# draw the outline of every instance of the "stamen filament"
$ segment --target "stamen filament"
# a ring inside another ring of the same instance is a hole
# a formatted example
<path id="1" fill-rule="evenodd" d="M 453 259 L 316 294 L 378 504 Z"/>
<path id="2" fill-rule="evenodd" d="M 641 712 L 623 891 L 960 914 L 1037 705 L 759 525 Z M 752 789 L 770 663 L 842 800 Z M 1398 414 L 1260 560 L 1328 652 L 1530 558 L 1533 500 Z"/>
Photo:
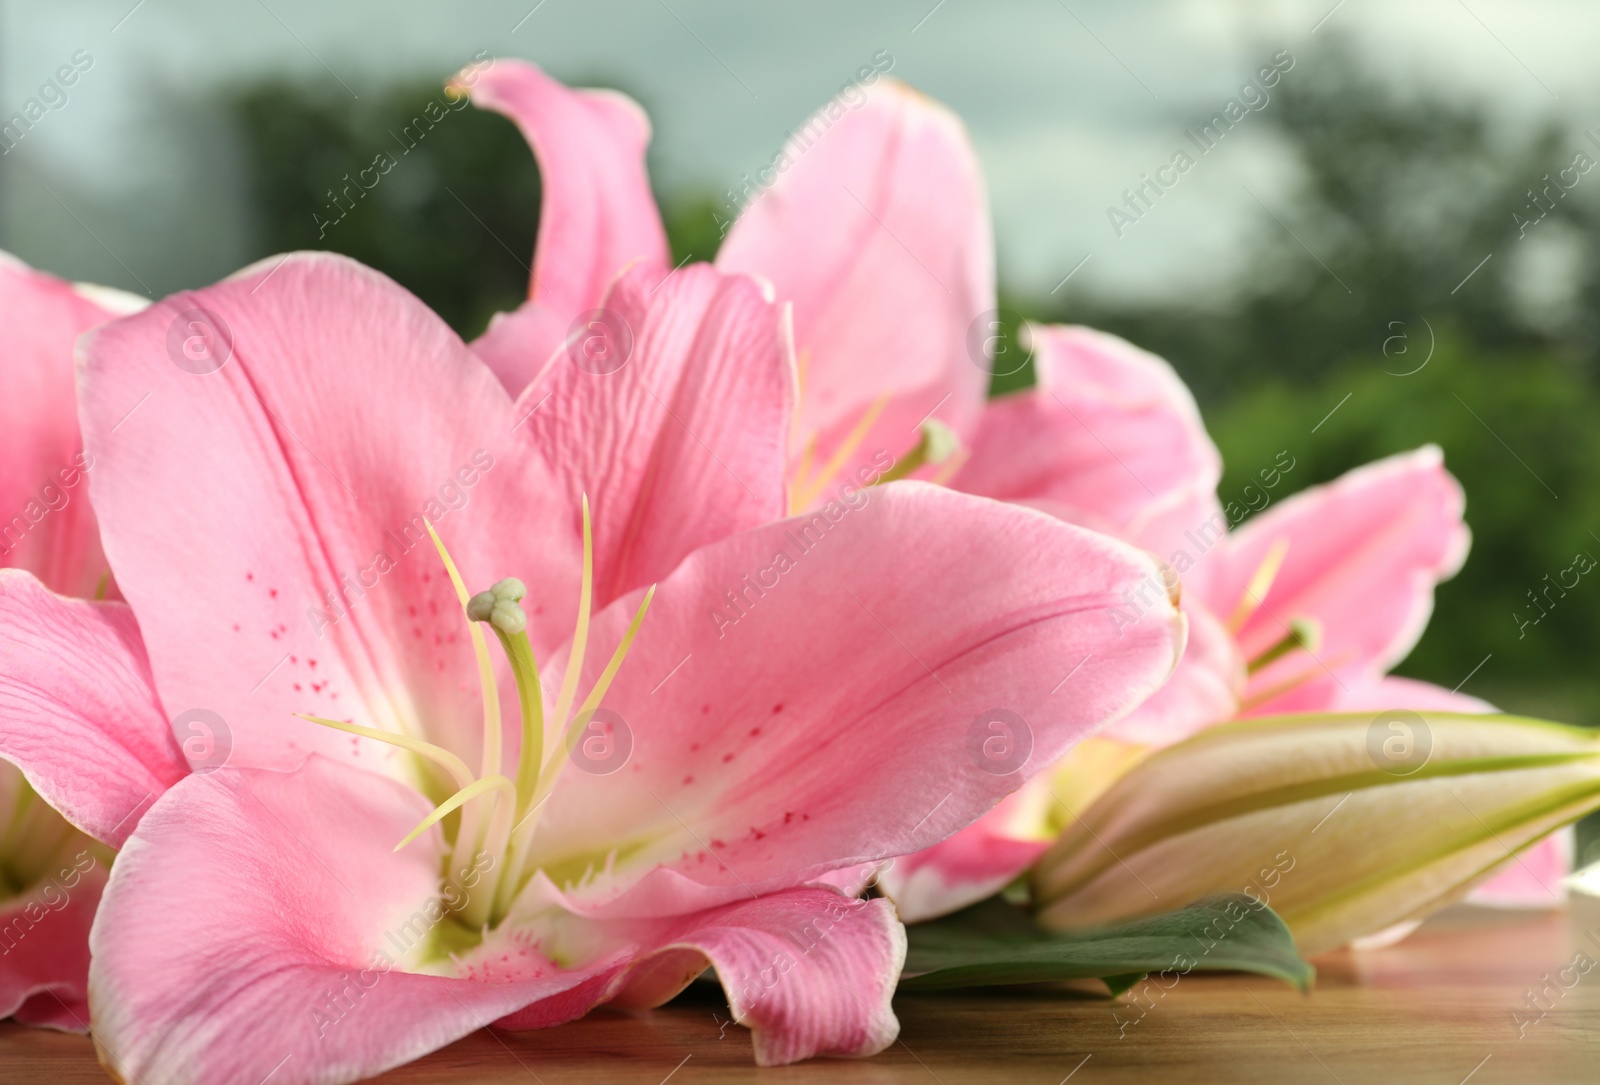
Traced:
<path id="1" fill-rule="evenodd" d="M 1290 541 L 1286 538 L 1279 538 L 1270 547 L 1245 589 L 1227 623 L 1229 631 L 1236 634 L 1260 605 L 1270 590 L 1288 552 Z"/>
<path id="2" fill-rule="evenodd" d="M 477 623 L 468 617 L 469 636 L 473 645 L 483 702 L 484 732 L 480 776 L 499 775 L 502 755 L 502 724 L 498 690 L 485 638 Z M 451 581 L 464 614 L 469 597 L 459 571 L 431 522 L 425 519 L 425 525 Z M 455 844 L 456 851 L 476 849 L 482 832 L 477 807 L 463 810 Z"/>
<path id="3" fill-rule="evenodd" d="M 1333 676 L 1337 682 L 1336 670 L 1352 661 L 1357 656 L 1353 650 L 1348 650 L 1324 661 L 1313 657 L 1313 665 L 1307 666 L 1297 674 L 1272 686 L 1246 696 L 1240 703 L 1236 714 L 1246 714 L 1283 695 L 1325 675 Z"/>
<path id="4" fill-rule="evenodd" d="M 793 405 L 790 417 L 790 435 L 799 434 L 803 409 L 810 358 L 809 348 L 800 351 L 796 362 Z M 808 455 L 801 465 L 801 472 L 807 469 L 809 462 L 809 451 L 814 449 L 814 442 L 808 447 Z M 798 482 L 800 476 L 798 472 L 795 480 Z"/>
<path id="5" fill-rule="evenodd" d="M 656 585 L 652 585 L 646 592 L 627 630 L 579 711 L 576 718 L 581 719 L 593 713 L 598 707 L 629 651 L 639 631 L 656 589 Z"/>
<path id="6" fill-rule="evenodd" d="M 523 874 L 540 810 L 550 794 L 575 721 L 592 719 L 636 639 L 656 588 L 647 590 L 623 636 L 574 718 L 569 718 L 583 672 L 593 604 L 593 531 L 587 495 L 582 499 L 583 565 L 577 621 L 554 717 L 563 739 L 545 757 L 546 721 L 538 666 L 527 630 L 527 615 L 519 604 L 527 590 L 517 578 L 505 578 L 483 592 L 470 596 L 458 569 L 432 524 L 424 521 L 468 621 L 482 691 L 484 711 L 483 770 L 477 777 L 458 754 L 412 736 L 306 714 L 299 718 L 332 729 L 389 744 L 432 763 L 453 779 L 457 790 L 441 802 L 394 847 L 396 853 L 453 814 L 460 813 L 444 871 L 446 879 L 463 877 L 469 866 L 483 876 L 474 883 L 474 890 L 451 903 L 460 922 L 473 929 L 491 926 L 504 919 L 526 879 Z M 478 626 L 489 622 L 509 660 L 517 686 L 522 725 L 522 743 L 514 780 L 502 773 L 502 722 L 497 683 L 484 632 Z M 471 801 L 486 794 L 495 798 L 487 811 Z"/>
<path id="7" fill-rule="evenodd" d="M 798 511 L 808 507 L 823 491 L 858 449 L 889 402 L 890 396 L 885 394 L 876 399 L 865 412 L 850 433 L 835 451 L 814 480 L 802 486 L 795 487 L 791 495 L 791 509 Z"/>
<path id="8" fill-rule="evenodd" d="M 476 658 L 484 703 L 485 731 L 480 776 L 486 777 L 499 774 L 502 755 L 502 727 L 497 685 L 485 637 L 477 622 L 468 617 L 468 627 Z M 425 524 L 449 576 L 464 612 L 470 596 L 456 566 L 431 522 L 424 519 Z"/>
<path id="9" fill-rule="evenodd" d="M 1238 714 L 1247 713 L 1317 678 L 1324 672 L 1318 666 L 1309 666 L 1296 675 L 1268 688 L 1246 697 L 1239 702 Z"/>
<path id="10" fill-rule="evenodd" d="M 813 433 L 808 437 L 802 450 L 801 456 L 790 485 L 789 511 L 791 515 L 802 510 L 798 498 L 808 485 L 807 478 L 811 471 L 817 444 L 817 434 Z"/>
<path id="11" fill-rule="evenodd" d="M 440 804 L 394 847 L 395 852 L 401 850 L 442 819 L 471 800 L 490 791 L 499 790 L 509 795 L 514 804 L 515 790 L 512 781 L 499 775 L 478 779 L 460 790 Z"/>
<path id="12" fill-rule="evenodd" d="M 569 720 L 569 713 L 573 702 L 585 655 L 591 617 L 593 572 L 593 544 L 589 505 L 585 494 L 582 500 L 583 565 L 577 621 L 561 686 L 552 720 L 555 727 L 564 730 Z M 542 748 L 538 756 L 543 756 Z"/>
<path id="13" fill-rule="evenodd" d="M 300 718 L 319 725 L 383 742 L 430 760 L 451 775 L 459 789 L 471 784 L 474 778 L 464 761 L 449 751 L 427 742 L 394 732 L 385 731 L 301 713 L 294 713 Z"/>
<path id="14" fill-rule="evenodd" d="M 943 486 L 949 482 L 971 457 L 971 448 L 961 447 L 943 463 L 929 480 L 933 484 Z"/>
<path id="15" fill-rule="evenodd" d="M 540 770 L 538 787 L 527 806 L 528 812 L 517 824 L 511 846 L 512 856 L 508 877 L 513 884 L 505 887 L 506 894 L 515 893 L 523 881 L 522 873 L 533 836 L 540 821 L 539 810 L 547 798 L 559 774 L 556 763 L 568 750 L 571 727 L 566 725 L 562 730 L 562 738 Z M 645 594 L 628 629 L 572 722 L 589 719 L 600 704 L 637 635 L 656 589 L 653 584 Z"/>

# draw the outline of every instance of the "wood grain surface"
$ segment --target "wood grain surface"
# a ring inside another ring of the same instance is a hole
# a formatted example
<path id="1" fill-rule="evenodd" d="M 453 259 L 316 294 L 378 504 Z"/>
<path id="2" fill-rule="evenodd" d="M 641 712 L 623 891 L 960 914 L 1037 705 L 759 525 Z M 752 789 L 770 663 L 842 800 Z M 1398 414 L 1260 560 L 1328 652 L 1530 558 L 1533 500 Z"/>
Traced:
<path id="1" fill-rule="evenodd" d="M 752 1066 L 748 1033 L 726 1021 L 726 1007 L 712 988 L 696 988 L 667 1007 L 643 1015 L 602 1012 L 561 1028 L 523 1033 L 480 1032 L 378 1080 L 389 1083 L 636 1085 L 755 1082 L 789 1085 L 956 1085 L 998 1083 L 1094 1085 L 1105 1082 L 1307 1083 L 1410 1082 L 1447 1084 L 1600 1082 L 1600 969 L 1584 962 L 1600 962 L 1600 903 L 1581 899 L 1569 912 L 1537 915 L 1460 908 L 1436 918 L 1410 939 L 1386 949 L 1326 956 L 1314 992 L 1305 996 L 1265 978 L 1190 975 L 1159 997 L 1113 1001 L 1078 990 L 1017 988 L 972 993 L 903 995 L 895 1002 L 903 1036 L 889 1052 L 867 1061 L 821 1061 L 767 1071 Z M 85 1038 L 29 1030 L 0 1024 L 0 1083 L 73 1085 L 106 1081 Z M 1542 1010 L 1529 1000 L 1543 987 Z"/>

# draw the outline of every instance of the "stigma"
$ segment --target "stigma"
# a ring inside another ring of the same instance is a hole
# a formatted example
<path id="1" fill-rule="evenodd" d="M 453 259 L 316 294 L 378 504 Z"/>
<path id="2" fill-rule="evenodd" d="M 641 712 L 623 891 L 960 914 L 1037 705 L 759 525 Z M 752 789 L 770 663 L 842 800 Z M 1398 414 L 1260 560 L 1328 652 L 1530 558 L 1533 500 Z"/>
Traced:
<path id="1" fill-rule="evenodd" d="M 314 723 L 395 746 L 445 771 L 457 788 L 395 846 L 396 852 L 443 822 L 449 854 L 444 876 L 447 887 L 470 871 L 479 873 L 474 892 L 444 893 L 457 919 L 469 929 L 490 929 L 506 916 L 520 889 L 532 878 L 528 857 L 540 810 L 562 767 L 558 760 L 566 745 L 558 740 L 546 756 L 546 723 L 554 734 L 564 735 L 576 720 L 589 718 L 596 711 L 635 640 L 655 590 L 653 585 L 645 594 L 626 632 L 586 697 L 575 706 L 587 645 L 593 597 L 593 536 L 587 497 L 582 502 L 583 567 L 577 615 L 559 695 L 547 712 L 537 662 L 528 633 L 528 617 L 521 603 L 529 592 L 523 580 L 509 576 L 470 596 L 455 564 L 431 522 L 426 526 L 458 597 L 473 646 L 483 702 L 483 734 L 480 764 L 475 771 L 458 752 L 405 735 L 308 715 L 301 717 Z M 502 765 L 502 724 L 495 672 L 483 628 L 494 633 L 509 663 L 519 698 L 521 739 L 516 766 L 508 773 Z M 453 825 L 444 819 L 459 812 Z"/>

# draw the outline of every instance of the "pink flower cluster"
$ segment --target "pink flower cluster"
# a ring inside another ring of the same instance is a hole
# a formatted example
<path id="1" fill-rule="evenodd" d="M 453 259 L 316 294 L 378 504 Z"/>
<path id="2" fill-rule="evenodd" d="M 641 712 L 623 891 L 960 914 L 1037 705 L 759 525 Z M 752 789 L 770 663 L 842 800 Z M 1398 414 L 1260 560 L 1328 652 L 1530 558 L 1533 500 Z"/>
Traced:
<path id="1" fill-rule="evenodd" d="M 0 530 L 16 526 L 0 577 L 0 807 L 14 810 L 0 869 L 20 882 L 0 903 L 0 1016 L 94 1033 L 105 1066 L 122 1080 L 212 1084 L 354 1081 L 422 1056 L 479 1027 L 550 1027 L 601 1006 L 658 1006 L 713 965 L 762 1065 L 882 1051 L 899 1029 L 890 1004 L 907 945 L 903 925 L 990 895 L 1024 871 L 1045 845 L 1009 833 L 1007 815 L 1032 779 L 1097 732 L 1159 746 L 1240 714 L 1486 705 L 1385 674 L 1422 632 L 1436 582 L 1456 570 L 1468 549 L 1461 490 L 1429 447 L 1285 500 L 1232 533 L 1216 496 L 1221 464 L 1189 393 L 1164 361 L 1084 327 L 1032 327 L 1037 387 L 987 402 L 988 371 L 967 347 L 972 321 L 995 307 L 992 245 L 982 178 L 959 120 L 886 76 L 744 212 L 714 262 L 673 267 L 643 165 L 649 122 L 620 94 L 567 89 L 530 65 L 500 61 L 471 83 L 474 103 L 510 115 L 533 145 L 545 184 L 529 299 L 470 345 L 383 274 L 325 252 L 283 255 L 145 308 L 6 262 L 0 292 L 10 323 L 0 415 Z M 26 513 L 41 485 L 76 463 L 88 481 L 45 517 Z M 213 721 L 204 752 L 181 748 L 170 721 L 201 709 Z M 420 515 L 469 462 L 480 468 L 446 516 Z M 63 902 L 37 904 L 80 853 L 96 858 Z M 855 878 L 893 860 L 876 896 L 861 900 Z"/>

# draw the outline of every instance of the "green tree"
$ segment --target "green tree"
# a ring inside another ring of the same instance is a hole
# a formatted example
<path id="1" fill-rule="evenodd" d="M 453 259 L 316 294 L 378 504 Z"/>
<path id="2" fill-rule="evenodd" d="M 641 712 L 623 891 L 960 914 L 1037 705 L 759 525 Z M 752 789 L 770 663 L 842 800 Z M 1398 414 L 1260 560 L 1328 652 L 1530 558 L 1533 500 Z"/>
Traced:
<path id="1" fill-rule="evenodd" d="M 437 83 L 407 86 L 357 101 L 340 87 L 275 80 L 238 89 L 227 102 L 249 164 L 258 244 L 262 255 L 298 249 L 323 249 L 343 253 L 385 272 L 420 297 L 468 339 L 482 331 L 493 312 L 512 309 L 527 295 L 540 197 L 538 174 L 529 147 L 507 119 L 456 101 Z"/>

